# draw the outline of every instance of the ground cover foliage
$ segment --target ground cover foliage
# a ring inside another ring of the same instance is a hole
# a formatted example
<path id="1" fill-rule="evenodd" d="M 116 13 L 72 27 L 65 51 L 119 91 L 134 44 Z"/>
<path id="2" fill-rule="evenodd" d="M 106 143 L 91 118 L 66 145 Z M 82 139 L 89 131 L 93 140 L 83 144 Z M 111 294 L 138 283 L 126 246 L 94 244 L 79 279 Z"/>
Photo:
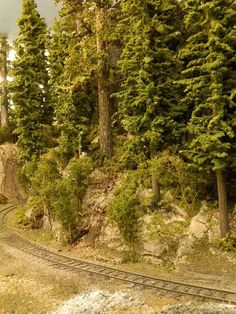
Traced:
<path id="1" fill-rule="evenodd" d="M 40 17 L 34 0 L 22 0 L 23 9 L 18 24 L 20 32 L 13 46 L 17 56 L 9 67 L 12 78 L 9 88 L 9 98 L 13 106 L 9 117 L 22 165 L 20 177 L 27 187 L 30 196 L 26 208 L 37 207 L 42 215 L 60 221 L 65 237 L 69 241 L 75 240 L 84 192 L 89 185 L 89 176 L 94 168 L 125 173 L 123 179 L 106 211 L 107 217 L 117 225 L 124 240 L 131 245 L 137 243 L 140 217 L 149 211 L 161 213 L 161 209 L 168 210 L 168 205 L 160 200 L 165 191 L 170 190 L 179 206 L 185 208 L 189 218 L 196 214 L 202 200 L 218 205 L 221 237 L 230 235 L 230 216 L 236 199 L 226 191 L 234 184 L 236 147 L 235 143 L 236 57 L 236 5 L 234 0 L 193 1 L 187 0 L 144 0 L 100 1 L 60 0 L 61 8 L 53 28 L 48 32 L 44 20 Z M 153 195 L 147 203 L 141 204 L 137 194 L 143 189 L 152 189 Z M 1 130 L 0 137 L 9 137 L 7 131 Z M 224 241 L 232 242 L 233 237 L 226 237 Z"/>

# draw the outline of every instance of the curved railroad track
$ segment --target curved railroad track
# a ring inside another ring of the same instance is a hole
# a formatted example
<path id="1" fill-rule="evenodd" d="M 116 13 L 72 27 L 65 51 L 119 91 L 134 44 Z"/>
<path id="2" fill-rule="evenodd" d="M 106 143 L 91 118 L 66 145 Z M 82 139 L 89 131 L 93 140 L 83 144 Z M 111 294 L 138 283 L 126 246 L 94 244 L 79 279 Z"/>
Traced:
<path id="1" fill-rule="evenodd" d="M 83 271 L 97 275 L 102 276 L 145 287 L 157 289 L 162 291 L 195 297 L 221 302 L 235 304 L 236 306 L 236 291 L 224 290 L 183 283 L 183 282 L 172 281 L 125 271 L 120 270 L 105 266 L 72 258 L 62 255 L 56 253 L 44 248 L 39 245 L 29 241 L 19 235 L 8 227 L 4 222 L 6 215 L 16 208 L 16 205 L 12 205 L 5 208 L 0 211 L 0 240 L 9 245 L 31 255 L 44 260 L 50 263 L 50 265 L 60 269 L 73 271 L 74 272 L 79 272 Z"/>

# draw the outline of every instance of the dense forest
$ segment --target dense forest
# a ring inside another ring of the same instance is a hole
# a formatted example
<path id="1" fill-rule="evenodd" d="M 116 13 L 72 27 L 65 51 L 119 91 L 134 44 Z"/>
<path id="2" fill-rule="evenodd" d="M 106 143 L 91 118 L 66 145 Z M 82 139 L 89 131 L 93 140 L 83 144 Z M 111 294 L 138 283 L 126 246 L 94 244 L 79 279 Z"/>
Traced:
<path id="1" fill-rule="evenodd" d="M 184 207 L 188 208 L 190 216 L 195 214 L 203 200 L 218 211 L 221 236 L 230 239 L 230 219 L 235 211 L 236 139 L 236 6 L 235 0 L 141 0 L 124 0 L 120 1 L 104 0 L 61 0 L 61 9 L 51 30 L 39 14 L 34 0 L 23 0 L 21 15 L 18 21 L 19 34 L 12 47 L 8 46 L 6 39 L 1 38 L 1 143 L 12 140 L 18 146 L 20 168 L 19 177 L 29 194 L 26 207 L 37 206 L 38 213 L 60 221 L 68 240 L 73 242 L 78 232 L 77 225 L 81 215 L 81 203 L 89 181 L 90 174 L 98 168 L 105 172 L 122 173 L 123 179 L 106 211 L 107 217 L 117 225 L 126 242 L 135 242 L 139 217 L 144 211 L 160 212 L 166 205 L 162 199 L 163 192 L 169 190 Z M 145 208 L 139 205 L 137 190 L 152 187 L 152 196 Z M 7 52 L 12 48 L 15 52 L 15 60 L 7 63 Z"/>

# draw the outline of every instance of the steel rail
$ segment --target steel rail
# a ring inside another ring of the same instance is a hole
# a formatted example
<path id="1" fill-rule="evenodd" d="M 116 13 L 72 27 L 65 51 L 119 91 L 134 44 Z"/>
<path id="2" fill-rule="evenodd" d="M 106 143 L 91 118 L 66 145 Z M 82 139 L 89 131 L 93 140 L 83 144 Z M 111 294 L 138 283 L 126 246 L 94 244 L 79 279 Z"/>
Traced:
<path id="1" fill-rule="evenodd" d="M 16 205 L 11 205 L 0 211 L 0 220 L 1 230 L 0 239 L 7 244 L 35 257 L 40 258 L 50 263 L 50 265 L 60 269 L 69 270 L 75 272 L 79 272 L 83 271 L 113 279 L 137 285 L 160 290 L 171 293 L 176 293 L 181 295 L 185 295 L 217 301 L 234 304 L 236 305 L 236 292 L 227 290 L 218 289 L 190 284 L 177 281 L 173 281 L 144 275 L 127 271 L 121 270 L 106 266 L 101 265 L 94 263 L 76 259 L 60 254 L 51 251 L 22 237 L 14 231 L 7 227 L 4 221 L 7 215 L 8 214 L 15 209 Z"/>

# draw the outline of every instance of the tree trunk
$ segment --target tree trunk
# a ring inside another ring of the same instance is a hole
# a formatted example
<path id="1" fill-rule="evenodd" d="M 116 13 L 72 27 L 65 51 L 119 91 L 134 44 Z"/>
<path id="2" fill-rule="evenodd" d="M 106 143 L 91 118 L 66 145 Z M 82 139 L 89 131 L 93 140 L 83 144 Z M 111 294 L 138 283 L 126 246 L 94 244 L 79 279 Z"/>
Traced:
<path id="1" fill-rule="evenodd" d="M 8 100 L 7 81 L 7 43 L 6 38 L 2 37 L 0 39 L 0 67 L 1 87 L 1 127 L 8 127 L 9 123 L 8 114 L 8 105 L 9 107 Z"/>
<path id="2" fill-rule="evenodd" d="M 224 173 L 220 170 L 218 170 L 216 171 L 217 183 L 218 195 L 219 209 L 220 229 L 221 233 L 221 237 L 223 237 L 227 235 L 230 231 L 228 214 L 227 203 L 227 198 L 226 185 Z"/>
<path id="3" fill-rule="evenodd" d="M 106 13 L 104 9 L 98 7 L 96 14 L 96 27 L 98 62 L 98 94 L 99 116 L 100 145 L 102 153 L 106 157 L 112 157 L 112 143 L 111 120 L 111 114 L 110 93 L 108 85 L 109 74 L 106 57 L 106 44 L 101 34 L 107 26 L 106 19 Z"/>
<path id="4" fill-rule="evenodd" d="M 161 196 L 160 187 L 157 175 L 152 171 L 151 175 L 152 177 L 152 186 L 153 194 L 154 194 L 157 201 L 159 202 L 161 200 Z M 157 152 L 156 149 L 152 148 L 151 149 L 151 159 L 153 159 L 157 156 Z"/>

